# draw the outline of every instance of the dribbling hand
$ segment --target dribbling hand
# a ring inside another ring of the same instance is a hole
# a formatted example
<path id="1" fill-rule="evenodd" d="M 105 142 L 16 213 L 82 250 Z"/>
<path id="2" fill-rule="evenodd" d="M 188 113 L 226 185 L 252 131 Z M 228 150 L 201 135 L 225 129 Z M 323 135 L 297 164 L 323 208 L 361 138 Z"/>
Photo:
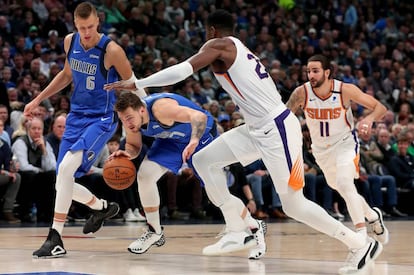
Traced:
<path id="1" fill-rule="evenodd" d="M 110 155 L 109 156 L 107 160 L 105 161 L 109 161 L 117 157 L 125 157 L 129 159 L 131 159 L 131 155 L 126 151 L 122 150 L 118 150 L 114 152 Z"/>

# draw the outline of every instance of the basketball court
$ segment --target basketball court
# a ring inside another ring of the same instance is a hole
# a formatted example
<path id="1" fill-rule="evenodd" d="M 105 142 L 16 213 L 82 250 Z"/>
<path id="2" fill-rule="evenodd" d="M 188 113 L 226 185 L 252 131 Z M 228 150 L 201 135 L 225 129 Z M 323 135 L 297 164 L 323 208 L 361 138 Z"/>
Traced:
<path id="1" fill-rule="evenodd" d="M 126 248 L 141 232 L 143 223 L 110 222 L 95 234 L 86 235 L 82 234 L 82 224 L 75 224 L 66 226 L 63 233 L 63 240 L 68 253 L 64 258 L 48 259 L 32 259 L 32 252 L 42 244 L 48 233 L 47 225 L 39 227 L 21 225 L 14 227 L 4 224 L 0 225 L 0 274 L 63 275 L 96 274 L 149 275 L 168 274 L 185 275 L 226 274 L 233 275 L 250 274 L 254 275 L 275 274 L 336 274 L 347 255 L 346 247 L 338 241 L 330 238 L 302 224 L 290 220 L 286 222 L 272 221 L 268 223 L 268 232 L 266 238 L 268 247 L 267 254 L 260 260 L 247 260 L 247 250 L 223 256 L 208 257 L 201 254 L 202 248 L 217 241 L 216 236 L 223 228 L 222 223 L 194 224 L 165 224 L 166 245 L 159 247 L 153 247 L 145 254 L 138 255 L 129 253 Z M 385 275 L 395 275 L 414 274 L 414 248 L 412 236 L 414 221 L 410 220 L 385 221 L 390 233 L 390 241 L 374 265 L 370 266 L 366 274 Z"/>

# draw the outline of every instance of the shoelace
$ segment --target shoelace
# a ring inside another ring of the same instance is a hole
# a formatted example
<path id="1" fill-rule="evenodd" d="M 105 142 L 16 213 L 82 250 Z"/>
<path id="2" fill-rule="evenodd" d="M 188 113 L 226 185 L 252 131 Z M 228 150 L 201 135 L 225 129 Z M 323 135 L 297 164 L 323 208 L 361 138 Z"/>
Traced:
<path id="1" fill-rule="evenodd" d="M 143 242 L 150 238 L 154 233 L 155 232 L 147 231 L 138 239 Z"/>

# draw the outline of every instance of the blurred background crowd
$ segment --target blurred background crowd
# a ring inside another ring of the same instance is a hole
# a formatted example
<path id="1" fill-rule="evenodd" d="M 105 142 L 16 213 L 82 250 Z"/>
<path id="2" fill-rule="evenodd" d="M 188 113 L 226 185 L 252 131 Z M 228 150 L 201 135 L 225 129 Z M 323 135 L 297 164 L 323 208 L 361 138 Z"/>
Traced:
<path id="1" fill-rule="evenodd" d="M 186 59 L 196 52 L 205 41 L 204 22 L 210 11 L 220 8 L 230 11 L 237 23 L 236 34 L 244 44 L 254 52 L 266 67 L 285 103 L 293 89 L 307 81 L 306 61 L 311 56 L 320 52 L 330 58 L 334 78 L 351 83 L 378 99 L 387 106 L 388 111 L 382 122 L 376 124 L 372 135 L 360 135 L 361 153 L 361 178 L 354 183 L 371 205 L 381 208 L 386 216 L 403 217 L 414 212 L 414 207 L 409 201 L 413 199 L 414 179 L 414 22 L 413 18 L 414 4 L 409 1 L 388 0 L 370 1 L 330 0 L 325 1 L 299 0 L 260 1 L 166 0 L 155 1 L 125 0 L 92 1 L 97 7 L 101 24 L 100 31 L 108 35 L 124 49 L 137 78 L 144 77 Z M 59 142 L 65 127 L 65 117 L 70 108 L 71 85 L 42 103 L 35 114 L 38 119 L 28 122 L 22 115 L 25 104 L 38 95 L 61 69 L 65 61 L 62 39 L 75 29 L 73 21 L 73 10 L 80 1 L 37 0 L 17 1 L 0 0 L 0 175 L 1 219 L 9 223 L 34 222 L 34 210 L 38 221 L 50 222 L 54 199 L 54 172 Z M 216 218 L 220 215 L 209 202 L 202 187 L 190 169 L 184 167 L 178 176 L 168 172 L 159 182 L 163 207 L 163 217 L 167 219 L 199 219 Z M 147 93 L 160 92 L 171 92 L 183 95 L 211 112 L 222 132 L 243 124 L 243 119 L 236 106 L 214 78 L 212 72 L 207 68 L 175 85 L 148 89 Z M 287 219 L 266 169 L 260 160 L 247 167 L 235 163 L 226 170 L 229 188 L 243 199 L 254 217 Z M 121 127 L 89 174 L 77 180 L 93 190 L 96 194 L 119 202 L 123 211 L 116 219 L 128 221 L 144 221 L 135 185 L 124 191 L 110 190 L 102 180 L 102 166 L 109 153 L 123 146 L 123 133 Z M 306 181 L 305 195 L 320 204 L 336 218 L 346 219 L 346 209 L 340 197 L 327 186 L 322 173 L 313 158 L 306 122 L 299 113 L 303 126 Z M 88 211 L 73 203 L 70 220 L 83 221 Z M 355 103 L 352 107 L 356 123 L 367 113 L 363 108 Z M 43 149 L 50 152 L 48 160 L 38 159 Z M 44 136 L 44 144 L 30 144 Z M 135 161 L 138 168 L 141 157 Z"/>

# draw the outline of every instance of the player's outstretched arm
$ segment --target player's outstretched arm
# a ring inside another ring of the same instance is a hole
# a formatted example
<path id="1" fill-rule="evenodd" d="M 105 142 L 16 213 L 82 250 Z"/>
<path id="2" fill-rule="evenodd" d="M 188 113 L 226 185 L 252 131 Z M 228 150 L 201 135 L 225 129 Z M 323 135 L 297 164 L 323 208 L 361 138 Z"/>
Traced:
<path id="1" fill-rule="evenodd" d="M 227 47 L 234 47 L 234 45 L 230 45 L 229 39 L 215 39 L 209 41 L 201 48 L 199 52 L 191 57 L 187 60 L 164 69 L 143 79 L 136 80 L 134 85 L 130 82 L 125 80 L 107 84 L 103 88 L 109 90 L 115 89 L 116 90 L 127 90 L 131 91 L 138 88 L 155 87 L 159 87 L 172 85 L 185 79 L 190 76 L 196 71 L 211 64 L 215 60 L 225 56 Z"/>

